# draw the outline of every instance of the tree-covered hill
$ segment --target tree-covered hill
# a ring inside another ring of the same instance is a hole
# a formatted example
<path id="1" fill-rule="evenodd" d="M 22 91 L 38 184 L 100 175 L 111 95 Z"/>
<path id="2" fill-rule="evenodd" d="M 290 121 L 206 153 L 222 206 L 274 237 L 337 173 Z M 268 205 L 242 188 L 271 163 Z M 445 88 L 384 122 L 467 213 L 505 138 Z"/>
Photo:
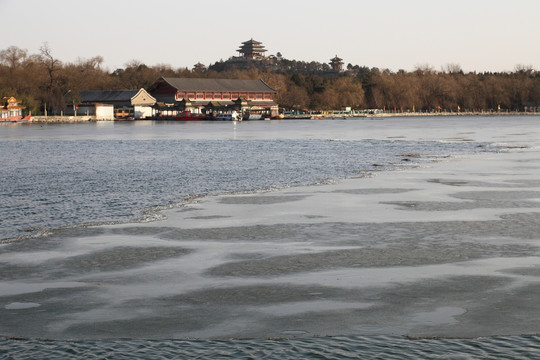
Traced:
<path id="1" fill-rule="evenodd" d="M 200 64 L 192 69 L 171 67 L 165 64 L 150 66 L 138 61 L 131 61 L 122 68 L 110 72 L 103 69 L 103 58 L 99 56 L 88 59 L 80 59 L 73 63 L 65 63 L 55 57 L 51 49 L 45 44 L 38 54 L 29 54 L 27 50 L 12 46 L 0 51 L 0 97 L 15 96 L 34 114 L 43 113 L 46 105 L 49 114 L 59 113 L 68 101 L 77 100 L 79 92 L 84 90 L 131 89 L 146 88 L 160 77 L 193 77 L 218 78 L 262 79 L 278 91 L 277 101 L 281 107 L 290 109 L 333 110 L 348 107 L 355 109 L 383 109 L 395 111 L 507 111 L 523 111 L 540 110 L 540 73 L 528 67 L 518 66 L 513 72 L 493 73 L 464 73 L 457 64 L 438 71 L 428 66 L 418 68 L 413 71 L 394 71 L 349 64 L 344 71 L 332 71 L 328 65 L 315 62 L 305 62 L 274 57 L 237 66 L 226 61 L 217 62 L 206 68 Z"/>

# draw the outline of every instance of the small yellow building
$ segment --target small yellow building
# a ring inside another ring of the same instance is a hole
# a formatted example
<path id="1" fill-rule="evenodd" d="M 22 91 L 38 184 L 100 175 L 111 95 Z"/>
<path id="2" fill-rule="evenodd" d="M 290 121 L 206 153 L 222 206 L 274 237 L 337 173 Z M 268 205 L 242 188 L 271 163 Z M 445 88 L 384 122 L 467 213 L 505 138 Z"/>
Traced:
<path id="1" fill-rule="evenodd" d="M 0 105 L 0 121 L 15 121 L 23 119 L 22 115 L 22 111 L 26 107 L 21 105 L 19 100 L 12 96 L 13 97 L 6 97 L 2 98 L 2 102 Z"/>

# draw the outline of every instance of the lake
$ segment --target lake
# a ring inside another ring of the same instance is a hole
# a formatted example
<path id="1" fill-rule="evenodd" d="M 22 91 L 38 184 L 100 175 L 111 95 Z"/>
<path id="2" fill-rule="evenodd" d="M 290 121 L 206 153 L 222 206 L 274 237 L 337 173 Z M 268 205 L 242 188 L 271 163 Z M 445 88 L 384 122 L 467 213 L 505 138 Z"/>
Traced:
<path id="1" fill-rule="evenodd" d="M 260 358 L 265 357 L 345 358 L 350 357 L 411 358 L 439 356 L 453 358 L 526 358 L 538 351 L 538 266 L 540 162 L 538 155 L 539 116 L 460 117 L 449 117 L 231 122 L 92 122 L 81 124 L 0 124 L 0 150 L 4 154 L 0 171 L 2 218 L 0 229 L 0 354 L 20 359 L 30 354 L 38 357 L 121 358 L 138 353 L 138 357 Z"/>

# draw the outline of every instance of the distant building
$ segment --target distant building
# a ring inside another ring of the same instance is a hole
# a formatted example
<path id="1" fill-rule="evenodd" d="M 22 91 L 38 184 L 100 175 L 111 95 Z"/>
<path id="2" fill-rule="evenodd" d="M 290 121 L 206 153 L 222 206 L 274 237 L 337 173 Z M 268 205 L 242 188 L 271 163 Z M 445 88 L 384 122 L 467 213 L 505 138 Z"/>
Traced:
<path id="1" fill-rule="evenodd" d="M 207 70 L 206 66 L 203 64 L 199 62 L 198 63 L 194 65 L 192 71 L 197 72 L 203 72 Z"/>
<path id="2" fill-rule="evenodd" d="M 277 57 L 273 55 L 266 56 L 267 51 L 261 42 L 251 39 L 241 43 L 240 46 L 236 51 L 238 52 L 238 56 L 231 56 L 228 60 L 217 62 L 209 66 L 209 70 L 220 72 L 231 70 L 243 70 L 256 68 L 263 71 L 269 71 L 271 70 L 276 71 L 280 69 L 281 56 Z"/>
<path id="3" fill-rule="evenodd" d="M 66 109 L 66 115 L 82 115 L 95 116 L 96 119 L 109 120 L 130 118 L 139 119 L 143 119 L 152 115 L 152 106 L 156 103 L 156 99 L 151 96 L 145 89 L 133 90 L 82 91 L 80 94 L 80 103 L 72 102 Z"/>
<path id="4" fill-rule="evenodd" d="M 267 51 L 264 47 L 261 42 L 255 40 L 254 41 L 252 37 L 250 40 L 243 42 L 238 50 L 240 57 L 251 59 L 260 59 L 265 57 L 265 52 Z"/>
<path id="5" fill-rule="evenodd" d="M 343 70 L 343 66 L 344 64 L 343 59 L 340 58 L 336 55 L 334 58 L 330 59 L 330 63 L 329 63 L 332 69 L 339 72 Z"/>
<path id="6" fill-rule="evenodd" d="M 182 111 L 191 111 L 195 113 L 215 113 L 231 111 L 239 111 L 242 115 L 249 114 L 263 114 L 270 117 L 276 117 L 278 113 L 278 105 L 273 101 L 277 91 L 261 80 L 221 79 L 195 78 L 161 78 L 148 88 L 148 92 L 157 100 L 155 108 L 159 114 L 174 115 Z"/>
<path id="7" fill-rule="evenodd" d="M 19 100 L 14 97 L 3 97 L 0 106 L 0 121 L 16 121 L 22 119 L 22 111 L 26 107 L 21 105 Z"/>

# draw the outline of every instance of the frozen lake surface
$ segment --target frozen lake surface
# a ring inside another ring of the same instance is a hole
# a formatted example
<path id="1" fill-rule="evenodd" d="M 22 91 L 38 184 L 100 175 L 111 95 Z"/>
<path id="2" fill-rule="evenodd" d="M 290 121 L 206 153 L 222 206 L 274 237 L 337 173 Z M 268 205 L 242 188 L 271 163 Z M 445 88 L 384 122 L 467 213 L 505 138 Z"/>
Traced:
<path id="1" fill-rule="evenodd" d="M 80 339 L 83 348 L 118 338 L 143 339 L 250 339 L 248 347 L 267 338 L 293 338 L 322 346 L 332 359 L 332 347 L 346 346 L 354 354 L 354 345 L 372 347 L 382 339 L 400 345 L 399 336 L 459 338 L 465 348 L 472 337 L 486 337 L 487 347 L 497 354 L 499 340 L 508 355 L 524 356 L 537 349 L 540 279 L 539 251 L 540 229 L 540 117 L 453 117 L 223 123 L 118 123 L 42 126 L 1 126 L 0 146 L 15 155 L 7 160 L 2 175 L 10 189 L 4 190 L 6 220 L 2 224 L 3 243 L 0 247 L 0 335 L 37 339 Z M 22 343 L 6 340 L 10 347 L 35 347 L 33 339 Z M 433 340 L 426 350 L 436 352 L 449 346 Z M 232 340 L 214 346 L 221 349 L 240 345 L 241 340 Z M 338 344 L 316 338 L 328 336 L 341 338 Z M 516 355 L 506 341 L 522 348 Z M 277 354 L 293 342 L 278 344 Z"/>

